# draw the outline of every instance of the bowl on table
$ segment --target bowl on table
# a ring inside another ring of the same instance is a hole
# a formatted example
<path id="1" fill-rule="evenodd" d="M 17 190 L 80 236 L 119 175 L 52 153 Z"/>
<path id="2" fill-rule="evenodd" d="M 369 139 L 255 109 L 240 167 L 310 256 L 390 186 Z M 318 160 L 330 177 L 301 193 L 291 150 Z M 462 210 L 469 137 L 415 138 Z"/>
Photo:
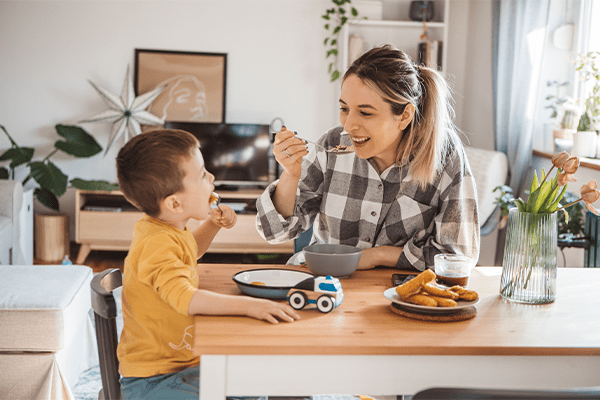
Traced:
<path id="1" fill-rule="evenodd" d="M 362 249 L 353 246 L 336 244 L 313 244 L 303 249 L 307 266 L 312 273 L 318 275 L 330 275 L 334 277 L 343 278 L 352 274 L 357 268 L 361 255 Z"/>

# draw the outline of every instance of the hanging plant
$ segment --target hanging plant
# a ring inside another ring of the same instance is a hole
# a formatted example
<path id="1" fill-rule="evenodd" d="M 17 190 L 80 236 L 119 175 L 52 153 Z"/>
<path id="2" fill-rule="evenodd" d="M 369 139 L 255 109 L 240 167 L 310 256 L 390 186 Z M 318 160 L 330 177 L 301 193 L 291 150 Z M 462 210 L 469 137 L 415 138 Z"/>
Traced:
<path id="1" fill-rule="evenodd" d="M 325 38 L 324 43 L 326 50 L 326 58 L 332 58 L 328 66 L 328 73 L 332 82 L 340 78 L 341 73 L 337 67 L 338 56 L 339 52 L 339 34 L 342 28 L 351 18 L 354 19 L 358 18 L 359 13 L 356 8 L 351 5 L 351 0 L 331 0 L 334 5 L 332 8 L 327 9 L 325 14 L 321 17 L 328 22 L 323 26 L 328 32 L 329 36 Z"/>

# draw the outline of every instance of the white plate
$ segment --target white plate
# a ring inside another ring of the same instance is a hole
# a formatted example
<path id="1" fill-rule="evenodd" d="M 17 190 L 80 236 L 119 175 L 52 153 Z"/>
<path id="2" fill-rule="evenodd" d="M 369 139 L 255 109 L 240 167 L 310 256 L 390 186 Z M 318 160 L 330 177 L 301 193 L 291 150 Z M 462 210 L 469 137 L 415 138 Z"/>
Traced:
<path id="1" fill-rule="evenodd" d="M 395 304 L 410 311 L 419 313 L 438 314 L 451 314 L 463 309 L 474 305 L 478 303 L 480 299 L 472 300 L 474 301 L 458 300 L 457 303 L 458 303 L 457 307 L 433 307 L 414 304 L 403 301 L 397 293 L 395 287 L 388 289 L 384 292 L 384 296 Z"/>
<path id="2" fill-rule="evenodd" d="M 231 277 L 243 293 L 255 297 L 259 297 L 273 299 L 285 299 L 289 290 L 298 283 L 308 278 L 315 276 L 307 272 L 283 269 L 256 269 L 238 272 Z"/>

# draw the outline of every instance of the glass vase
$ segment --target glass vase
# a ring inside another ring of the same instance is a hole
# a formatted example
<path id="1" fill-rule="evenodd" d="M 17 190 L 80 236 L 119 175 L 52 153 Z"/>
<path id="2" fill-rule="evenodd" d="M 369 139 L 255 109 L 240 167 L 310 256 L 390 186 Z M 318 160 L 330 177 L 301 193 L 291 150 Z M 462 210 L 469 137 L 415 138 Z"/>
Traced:
<path id="1" fill-rule="evenodd" d="M 500 291 L 502 297 L 511 301 L 530 304 L 541 304 L 553 302 L 556 297 L 557 253 L 557 238 L 558 234 L 556 213 L 544 214 L 524 213 L 513 207 L 509 212 Z"/>

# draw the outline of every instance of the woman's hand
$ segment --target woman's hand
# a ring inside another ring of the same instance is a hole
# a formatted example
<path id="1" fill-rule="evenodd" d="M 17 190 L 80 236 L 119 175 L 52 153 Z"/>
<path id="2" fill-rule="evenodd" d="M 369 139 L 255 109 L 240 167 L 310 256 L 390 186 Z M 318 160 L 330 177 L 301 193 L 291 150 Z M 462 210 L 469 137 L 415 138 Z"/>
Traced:
<path id="1" fill-rule="evenodd" d="M 230 229 L 236 224 L 237 220 L 237 215 L 229 206 L 225 205 L 219 205 L 219 207 L 215 208 L 210 211 L 210 217 L 212 222 L 216 225 L 223 228 Z"/>
<path id="2" fill-rule="evenodd" d="M 357 269 L 360 270 L 372 269 L 378 266 L 395 267 L 404 247 L 388 246 L 378 246 L 371 248 L 363 249 L 361 255 Z"/>
<path id="3" fill-rule="evenodd" d="M 294 178 L 299 179 L 301 175 L 301 168 L 302 158 L 309 153 L 308 152 L 304 141 L 295 137 L 294 132 L 290 131 L 284 126 L 283 126 L 280 132 L 276 134 L 274 140 L 273 153 L 277 161 L 283 168 L 284 172 Z"/>

